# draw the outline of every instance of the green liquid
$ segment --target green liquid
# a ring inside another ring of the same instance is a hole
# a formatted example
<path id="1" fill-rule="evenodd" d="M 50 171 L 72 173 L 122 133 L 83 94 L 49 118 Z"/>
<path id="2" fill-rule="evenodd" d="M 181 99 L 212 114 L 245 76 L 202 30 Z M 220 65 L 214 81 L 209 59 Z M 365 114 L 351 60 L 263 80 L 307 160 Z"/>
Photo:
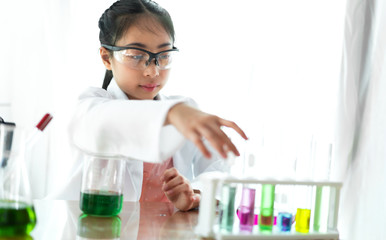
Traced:
<path id="1" fill-rule="evenodd" d="M 123 199 L 123 195 L 113 192 L 86 191 L 88 192 L 81 192 L 80 203 L 80 208 L 85 214 L 101 216 L 113 216 L 117 215 L 121 212 L 122 208 Z"/>
<path id="2" fill-rule="evenodd" d="M 323 187 L 321 186 L 317 186 L 319 187 L 316 187 L 315 207 L 314 214 L 314 223 L 313 227 L 315 231 L 319 231 L 320 230 L 321 220 L 321 211 L 322 193 Z"/>
<path id="3" fill-rule="evenodd" d="M 222 198 L 221 207 L 222 211 L 221 224 L 221 229 L 226 231 L 224 232 L 232 232 L 233 228 L 235 209 L 234 210 L 235 200 L 236 189 L 237 188 L 226 185 L 224 185 L 222 189 Z"/>
<path id="4" fill-rule="evenodd" d="M 28 235 L 34 228 L 36 224 L 36 215 L 33 206 L 23 203 L 19 202 L 9 201 L 0 200 L 0 237 L 8 237 L 21 236 Z"/>
<path id="5" fill-rule="evenodd" d="M 92 239 L 116 239 L 120 237 L 121 231 L 121 220 L 118 216 L 104 217 L 94 216 L 83 214 L 78 219 L 77 235 L 83 238 Z"/>

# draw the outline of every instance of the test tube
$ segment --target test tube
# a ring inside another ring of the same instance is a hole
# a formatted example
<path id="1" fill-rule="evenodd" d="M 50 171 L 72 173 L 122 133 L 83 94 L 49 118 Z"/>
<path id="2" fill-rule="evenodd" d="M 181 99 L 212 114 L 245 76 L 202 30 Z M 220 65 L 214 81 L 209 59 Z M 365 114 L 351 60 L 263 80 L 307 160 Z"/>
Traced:
<path id="1" fill-rule="evenodd" d="M 242 190 L 242 195 L 241 202 L 239 210 L 240 214 L 240 228 L 243 232 L 244 231 L 252 232 L 254 223 L 254 215 L 255 195 L 255 189 L 244 187 Z"/>
<path id="2" fill-rule="evenodd" d="M 262 230 L 272 230 L 274 215 L 274 209 L 275 189 L 275 185 L 269 184 L 263 184 L 262 186 L 262 190 L 261 205 L 259 217 L 259 229 Z"/>
<path id="3" fill-rule="evenodd" d="M 322 196 L 322 192 L 323 188 L 322 186 L 318 186 L 316 187 L 315 200 L 314 215 L 314 219 L 313 228 L 315 231 L 319 231 L 320 230 L 321 220 L 321 214 Z"/>
<path id="4" fill-rule="evenodd" d="M 293 216 L 292 213 L 286 212 L 279 212 L 278 217 L 278 221 L 277 225 L 280 231 L 285 232 L 291 231 L 292 221 Z"/>
<path id="5" fill-rule="evenodd" d="M 235 209 L 234 204 L 235 206 L 235 198 L 236 188 L 235 186 L 231 186 L 228 184 L 224 184 L 222 188 L 221 210 L 222 212 L 221 219 L 221 223 L 220 225 L 222 230 L 226 232 L 232 232 L 233 228 Z"/>
<path id="6" fill-rule="evenodd" d="M 309 231 L 310 223 L 311 210 L 309 209 L 298 208 L 297 211 L 295 219 L 296 223 L 295 228 L 297 232 L 306 233 L 310 232 Z"/>
<path id="7" fill-rule="evenodd" d="M 311 204 L 312 192 L 312 187 L 308 186 L 301 186 L 303 187 L 298 187 L 302 190 L 299 192 L 303 193 L 298 197 L 301 199 L 300 203 L 301 203 L 299 207 L 297 209 L 295 219 L 296 223 L 295 226 L 295 230 L 298 232 L 304 233 L 308 233 L 310 228 L 311 208 L 312 202 Z"/>

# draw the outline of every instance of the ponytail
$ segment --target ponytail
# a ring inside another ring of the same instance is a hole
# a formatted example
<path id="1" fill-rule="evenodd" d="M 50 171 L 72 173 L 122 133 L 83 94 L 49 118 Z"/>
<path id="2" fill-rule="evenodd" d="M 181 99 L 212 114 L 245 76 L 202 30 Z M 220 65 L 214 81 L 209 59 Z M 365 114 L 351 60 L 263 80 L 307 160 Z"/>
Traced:
<path id="1" fill-rule="evenodd" d="M 107 90 L 107 88 L 111 81 L 113 77 L 112 71 L 110 70 L 106 70 L 104 79 L 102 87 L 103 89 Z"/>

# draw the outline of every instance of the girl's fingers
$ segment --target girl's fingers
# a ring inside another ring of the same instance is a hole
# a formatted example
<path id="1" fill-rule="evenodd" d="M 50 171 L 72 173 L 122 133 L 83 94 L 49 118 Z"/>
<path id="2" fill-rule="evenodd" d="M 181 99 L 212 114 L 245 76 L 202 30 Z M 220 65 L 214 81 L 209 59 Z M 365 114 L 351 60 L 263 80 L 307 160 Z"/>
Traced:
<path id="1" fill-rule="evenodd" d="M 207 149 L 203 143 L 202 138 L 200 134 L 194 133 L 195 134 L 191 134 L 189 138 L 196 146 L 201 152 L 203 155 L 205 157 L 209 159 L 211 158 L 211 154 L 209 150 Z"/>
<path id="2" fill-rule="evenodd" d="M 184 182 L 184 183 L 178 185 L 173 188 L 166 191 L 164 192 L 168 195 L 166 196 L 172 197 L 176 195 L 178 195 L 182 193 L 187 193 L 191 192 L 192 195 L 193 193 L 193 192 L 190 185 L 188 183 Z"/>
<path id="3" fill-rule="evenodd" d="M 232 142 L 230 138 L 224 133 L 222 129 L 216 126 L 216 129 L 221 140 L 221 148 L 224 154 L 223 153 L 223 158 L 225 158 L 227 157 L 227 153 L 228 151 L 232 151 L 236 156 L 239 156 L 240 155 L 236 147 Z"/>
<path id="4" fill-rule="evenodd" d="M 200 131 L 202 134 L 211 144 L 222 157 L 225 158 L 227 157 L 227 153 L 228 151 L 232 151 L 236 156 L 240 155 L 236 147 L 229 138 L 222 130 L 220 125 L 217 122 L 213 124 L 209 124 L 200 128 Z"/>
<path id="5" fill-rule="evenodd" d="M 224 147 L 224 139 L 227 138 L 225 134 L 224 133 L 222 137 L 221 131 L 222 133 L 221 129 L 214 127 L 204 126 L 200 128 L 200 132 L 204 138 L 208 140 L 209 142 L 218 153 L 220 153 L 221 156 L 225 158 L 226 157 L 226 153 Z"/>
<path id="6" fill-rule="evenodd" d="M 236 132 L 246 140 L 248 139 L 248 138 L 242 129 L 235 123 L 234 122 L 223 119 L 220 118 L 219 120 L 221 125 L 234 129 Z"/>
<path id="7" fill-rule="evenodd" d="M 171 189 L 175 188 L 175 187 L 184 183 L 184 178 L 180 175 L 181 176 L 177 176 L 168 181 L 165 182 L 162 188 L 163 191 L 169 191 Z"/>
<path id="8" fill-rule="evenodd" d="M 191 199 L 192 199 L 193 202 L 198 204 L 199 203 L 201 199 L 201 195 L 196 193 L 194 193 Z"/>
<path id="9" fill-rule="evenodd" d="M 160 179 L 162 182 L 167 181 L 171 181 L 169 180 L 175 177 L 179 174 L 176 168 L 172 167 L 174 168 L 172 168 L 165 170 L 164 174 L 163 175 Z"/>

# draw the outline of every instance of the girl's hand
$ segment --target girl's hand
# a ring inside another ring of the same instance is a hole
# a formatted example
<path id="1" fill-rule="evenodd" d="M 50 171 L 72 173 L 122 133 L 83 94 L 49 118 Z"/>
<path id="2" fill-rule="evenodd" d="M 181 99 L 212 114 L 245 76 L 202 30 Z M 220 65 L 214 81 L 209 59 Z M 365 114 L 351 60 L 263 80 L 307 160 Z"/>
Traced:
<path id="1" fill-rule="evenodd" d="M 175 207 L 182 211 L 187 211 L 191 209 L 195 208 L 199 206 L 200 198 L 200 194 L 194 192 L 188 180 L 183 176 L 175 168 L 171 168 L 166 170 L 161 178 L 163 185 L 162 189 L 169 200 L 173 203 Z"/>
<path id="2" fill-rule="evenodd" d="M 207 139 L 210 143 L 223 158 L 226 158 L 228 150 L 232 151 L 236 156 L 240 156 L 238 151 L 226 134 L 222 131 L 221 126 L 224 126 L 232 128 L 237 132 L 245 139 L 247 139 L 247 137 L 243 131 L 234 122 L 223 119 L 214 115 L 208 114 L 183 103 L 181 103 L 174 106 L 169 110 L 166 121 L 166 124 L 173 124 L 185 137 L 193 142 L 203 154 L 206 158 L 211 158 L 211 155 L 209 151 L 205 146 L 203 142 L 203 138 Z"/>

